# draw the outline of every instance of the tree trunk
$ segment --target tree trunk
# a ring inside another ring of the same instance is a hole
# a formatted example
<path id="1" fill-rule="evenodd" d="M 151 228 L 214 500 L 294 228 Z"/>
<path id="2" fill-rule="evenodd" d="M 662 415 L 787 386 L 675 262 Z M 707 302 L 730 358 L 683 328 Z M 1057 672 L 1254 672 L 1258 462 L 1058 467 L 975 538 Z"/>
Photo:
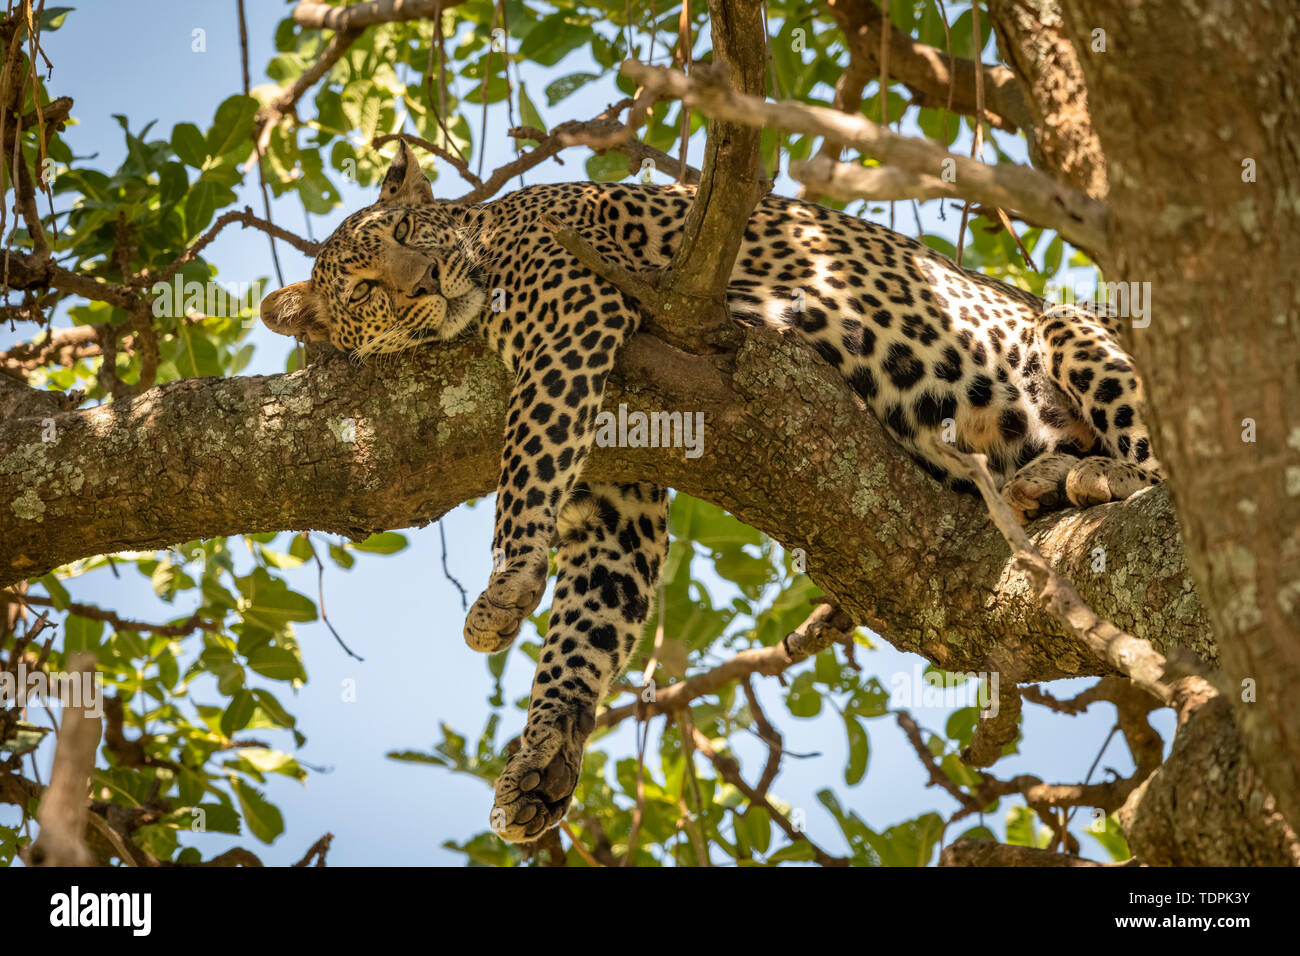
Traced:
<path id="1" fill-rule="evenodd" d="M 1107 279 L 1150 283 L 1151 325 L 1131 332 L 1129 343 L 1143 373 L 1153 410 L 1155 447 L 1170 479 L 1190 569 L 1215 631 L 1224 671 L 1242 692 L 1232 703 L 1241 736 L 1255 766 L 1293 828 L 1300 829 L 1300 573 L 1300 230 L 1300 93 L 1295 76 L 1300 57 L 1300 21 L 1292 4 L 1225 4 L 1204 0 L 1135 4 L 1122 0 L 1063 0 L 1068 30 L 1081 54 L 1092 110 L 1109 169 L 1109 245 L 1116 272 Z"/>

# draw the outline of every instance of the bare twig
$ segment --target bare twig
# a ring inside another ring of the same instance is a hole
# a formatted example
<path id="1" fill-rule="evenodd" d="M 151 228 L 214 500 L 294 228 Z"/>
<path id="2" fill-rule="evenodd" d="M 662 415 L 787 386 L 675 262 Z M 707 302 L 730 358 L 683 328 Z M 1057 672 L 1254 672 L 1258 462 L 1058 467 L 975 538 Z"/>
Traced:
<path id="1" fill-rule="evenodd" d="M 748 785 L 740 774 L 739 765 L 733 758 L 718 753 L 713 747 L 709 739 L 697 729 L 692 727 L 694 745 L 715 767 L 720 776 L 741 791 L 751 804 L 765 808 L 771 818 L 792 842 L 804 841 L 814 850 L 814 860 L 820 865 L 830 867 L 848 866 L 849 862 L 846 858 L 832 856 L 811 840 L 801 829 L 796 827 L 784 813 L 771 804 L 767 797 Z"/>
<path id="2" fill-rule="evenodd" d="M 312 865 L 311 861 L 315 858 L 315 866 L 320 867 L 326 866 L 326 857 L 334 837 L 332 833 L 326 833 L 310 847 L 302 859 L 292 865 L 296 868 L 302 868 Z"/>
<path id="3" fill-rule="evenodd" d="M 798 628 L 775 646 L 745 650 L 714 668 L 658 691 L 654 700 L 644 705 L 647 717 L 679 710 L 698 697 L 716 692 L 732 681 L 754 674 L 776 675 L 837 642 L 854 629 L 853 620 L 833 605 L 823 604 L 818 606 Z M 637 705 L 631 704 L 603 711 L 597 718 L 597 727 L 612 726 L 634 715 Z"/>
<path id="4" fill-rule="evenodd" d="M 1039 591 L 1039 601 L 1057 620 L 1067 632 L 1081 641 L 1098 657 L 1128 676 L 1138 685 L 1166 705 L 1172 702 L 1172 691 L 1163 681 L 1165 658 L 1147 642 L 1122 631 L 1112 623 L 1098 617 L 1079 595 L 1071 583 L 1055 571 L 1033 544 L 1001 496 L 988 471 L 985 456 L 965 454 L 943 441 L 935 441 L 932 446 L 957 467 L 970 475 L 977 487 L 995 524 L 1012 550 L 1014 565 L 1028 574 Z"/>

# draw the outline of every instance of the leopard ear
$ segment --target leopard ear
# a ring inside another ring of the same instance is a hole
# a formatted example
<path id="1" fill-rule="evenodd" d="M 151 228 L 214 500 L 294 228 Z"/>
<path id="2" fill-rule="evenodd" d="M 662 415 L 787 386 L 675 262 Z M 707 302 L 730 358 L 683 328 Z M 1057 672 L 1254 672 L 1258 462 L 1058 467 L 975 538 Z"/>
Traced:
<path id="1" fill-rule="evenodd" d="M 328 341 L 328 334 L 322 310 L 310 289 L 309 282 L 303 281 L 285 286 L 262 299 L 260 310 L 262 320 L 270 329 L 278 333 L 311 341 Z"/>
<path id="2" fill-rule="evenodd" d="M 426 204 L 434 201 L 430 183 L 420 166 L 414 150 L 405 140 L 399 140 L 399 149 L 390 166 L 382 183 L 379 202 L 406 205 Z"/>

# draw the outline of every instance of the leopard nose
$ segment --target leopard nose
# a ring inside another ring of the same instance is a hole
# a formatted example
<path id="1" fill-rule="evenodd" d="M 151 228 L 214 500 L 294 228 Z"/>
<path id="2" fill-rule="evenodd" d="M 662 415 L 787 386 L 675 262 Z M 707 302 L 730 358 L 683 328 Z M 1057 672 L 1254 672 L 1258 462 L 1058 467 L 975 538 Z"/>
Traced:
<path id="1" fill-rule="evenodd" d="M 439 269 L 436 263 L 431 263 L 428 268 L 417 281 L 411 292 L 411 298 L 417 298 L 429 295 L 439 291 L 440 285 Z"/>

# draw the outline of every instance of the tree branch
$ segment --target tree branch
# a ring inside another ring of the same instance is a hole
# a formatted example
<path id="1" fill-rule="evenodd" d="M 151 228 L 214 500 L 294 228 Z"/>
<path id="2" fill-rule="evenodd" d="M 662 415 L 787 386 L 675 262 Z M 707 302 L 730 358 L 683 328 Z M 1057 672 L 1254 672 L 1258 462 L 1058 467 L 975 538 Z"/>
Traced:
<path id="1" fill-rule="evenodd" d="M 1086 645 L 1097 657 L 1131 678 L 1134 683 L 1166 705 L 1172 702 L 1172 690 L 1163 680 L 1166 659 L 1146 641 L 1138 639 L 1098 616 L 1079 595 L 1070 581 L 1055 571 L 1033 544 L 1000 494 L 988 470 L 985 455 L 963 453 L 936 438 L 932 446 L 975 483 L 995 524 L 1012 550 L 1014 566 L 1027 572 L 1039 593 L 1039 599 L 1069 634 Z"/>
<path id="2" fill-rule="evenodd" d="M 431 18 L 440 14 L 443 10 L 457 6 L 464 0 L 373 0 L 342 6 L 334 6 L 314 0 L 299 0 L 292 13 L 295 22 L 306 28 L 342 31 L 360 30 L 377 24 Z"/>
<path id="3" fill-rule="evenodd" d="M 725 295 L 747 222 L 765 191 L 759 163 L 760 129 L 751 123 L 731 116 L 710 116 L 701 182 L 683 228 L 681 242 L 669 266 L 662 307 L 657 313 L 658 322 L 679 340 L 708 348 L 732 343 L 734 326 L 726 309 Z M 741 97 L 764 97 L 766 90 L 766 34 L 762 4 L 753 0 L 707 0 L 712 34 L 713 64 L 696 64 L 694 72 L 710 74 L 719 87 Z M 683 100 L 683 117 L 690 104 Z"/>
<path id="4" fill-rule="evenodd" d="M 921 105 L 934 107 L 945 106 L 958 113 L 974 117 L 977 108 L 975 90 L 976 61 L 953 57 L 931 46 L 919 42 L 891 23 L 889 27 L 888 50 L 890 76 L 905 85 L 922 100 Z M 865 64 L 876 65 L 880 59 L 882 18 L 880 7 L 872 0 L 826 0 L 825 5 L 844 33 L 851 55 Z M 999 127 L 1013 132 L 1032 123 L 1032 117 L 1012 71 L 1005 66 L 980 63 L 983 79 L 986 117 Z"/>
<path id="5" fill-rule="evenodd" d="M 30 851 L 29 860 L 34 866 L 89 866 L 93 860 L 84 842 L 87 819 L 88 782 L 92 772 L 102 727 L 100 717 L 90 715 L 85 700 L 65 700 L 50 783 L 42 795 L 37 817 L 40 833 Z M 68 662 L 68 679 L 82 681 L 82 697 L 89 696 L 88 690 L 95 677 L 96 658 L 92 653 L 83 652 L 72 655 Z"/>
<path id="6" fill-rule="evenodd" d="M 425 523 L 496 486 L 509 380 L 497 357 L 476 341 L 396 357 L 381 368 L 355 367 L 340 356 L 292 375 L 176 381 L 119 403 L 56 415 L 56 441 L 44 442 L 39 418 L 0 422 L 0 583 L 13 583 L 90 554 L 169 546 L 179 541 L 246 532 L 317 529 L 360 536 L 373 531 Z M 704 356 L 682 353 L 649 336 L 639 335 L 622 350 L 607 398 L 608 408 L 625 401 L 632 410 L 688 408 L 706 415 L 707 452 L 695 460 L 664 449 L 596 448 L 587 467 L 590 480 L 653 480 L 712 501 L 792 548 L 805 548 L 810 575 L 852 619 L 949 669 L 977 670 L 1000 642 L 1019 637 L 1026 681 L 1099 672 L 1101 666 L 1042 609 L 1007 560 L 1005 544 L 976 501 L 943 490 L 917 469 L 842 380 L 813 350 L 767 329 L 749 329 L 734 353 Z M 1182 643 L 1212 663 L 1217 657 L 1205 620 L 1189 586 L 1167 493 L 1158 487 L 1132 501 L 1054 516 L 1035 525 L 1035 544 L 1103 616 L 1161 648 Z M 1101 575 L 1089 569 L 1095 546 L 1119 558 Z"/>
<path id="7" fill-rule="evenodd" d="M 926 140 L 898 135 L 858 115 L 849 116 L 836 110 L 789 101 L 770 103 L 758 97 L 741 95 L 722 86 L 704 70 L 689 78 L 670 69 L 653 67 L 629 60 L 623 64 L 622 75 L 649 88 L 678 98 L 710 115 L 763 127 L 832 138 L 923 177 L 942 177 L 947 169 L 956 177 L 952 184 L 957 196 L 994 207 L 1016 209 L 1028 220 L 1059 232 L 1065 239 L 1096 256 L 1105 255 L 1105 206 L 1031 168 L 1012 164 L 987 165 L 972 158 L 956 155 Z M 805 167 L 792 163 L 790 174 L 798 179 Z M 851 189 L 836 198 L 854 198 Z"/>
<path id="8" fill-rule="evenodd" d="M 719 776 L 740 790 L 751 804 L 766 809 L 771 819 L 786 835 L 793 842 L 802 841 L 808 843 L 814 854 L 814 861 L 825 867 L 845 867 L 849 865 L 847 858 L 830 856 L 803 832 L 792 824 L 787 815 L 774 806 L 763 793 L 749 786 L 740 773 L 739 764 L 735 759 L 717 752 L 709 739 L 696 728 L 691 726 L 690 730 L 695 748 L 714 764 Z M 688 732 L 684 727 L 683 734 Z"/>
<path id="9" fill-rule="evenodd" d="M 630 704 L 602 711 L 597 718 L 597 727 L 611 727 L 639 713 L 642 720 L 680 710 L 699 697 L 715 693 L 733 681 L 746 679 L 753 674 L 776 675 L 828 647 L 851 636 L 854 626 L 849 617 L 833 605 L 822 604 L 801 625 L 778 645 L 741 651 L 719 666 L 662 689 L 656 689 L 654 698 L 648 702 Z"/>
<path id="10" fill-rule="evenodd" d="M 1007 867 L 1129 867 L 1142 865 L 1136 858 L 1116 863 L 1105 863 L 1089 860 L 1075 855 L 1037 848 L 997 843 L 987 840 L 961 839 L 944 848 L 940 856 L 939 865 L 945 867 Z"/>

